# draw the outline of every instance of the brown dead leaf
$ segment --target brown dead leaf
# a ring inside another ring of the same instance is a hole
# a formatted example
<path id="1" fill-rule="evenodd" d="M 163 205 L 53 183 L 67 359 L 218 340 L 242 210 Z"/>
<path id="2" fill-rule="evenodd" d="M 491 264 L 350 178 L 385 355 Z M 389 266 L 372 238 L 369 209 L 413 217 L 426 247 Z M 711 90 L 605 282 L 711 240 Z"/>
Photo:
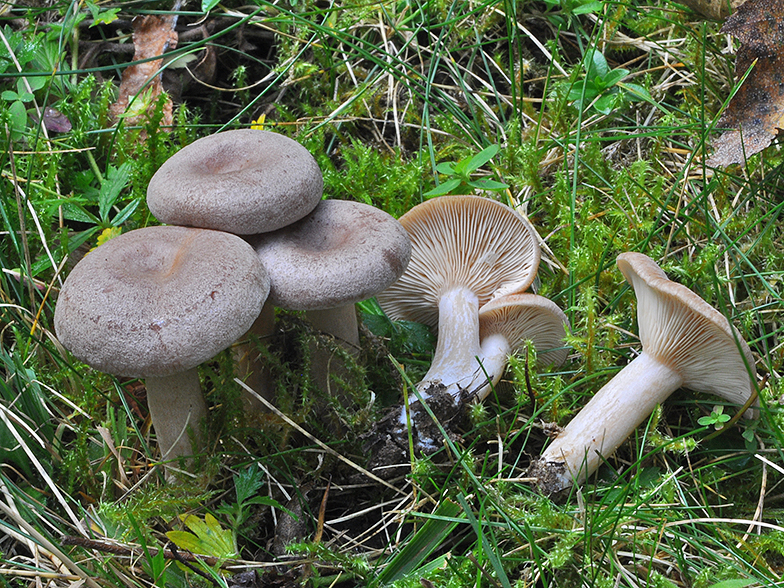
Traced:
<path id="1" fill-rule="evenodd" d="M 144 15 L 133 19 L 134 62 L 157 57 L 162 57 L 128 66 L 123 72 L 118 99 L 109 109 L 114 120 L 124 118 L 127 125 L 141 125 L 154 108 L 163 90 L 160 72 L 163 53 L 168 49 L 177 47 L 178 36 L 174 29 L 177 16 Z M 161 124 L 169 127 L 172 123 L 172 103 L 167 97 Z"/>
<path id="2" fill-rule="evenodd" d="M 722 32 L 731 34 L 741 42 L 736 59 L 736 79 L 741 78 L 753 64 L 753 69 L 739 89 L 719 121 L 717 126 L 729 129 L 715 143 L 716 148 L 707 165 L 720 166 L 744 162 L 745 158 L 766 148 L 784 125 L 784 29 L 781 25 L 784 14 L 784 0 L 746 0 L 724 24 Z"/>

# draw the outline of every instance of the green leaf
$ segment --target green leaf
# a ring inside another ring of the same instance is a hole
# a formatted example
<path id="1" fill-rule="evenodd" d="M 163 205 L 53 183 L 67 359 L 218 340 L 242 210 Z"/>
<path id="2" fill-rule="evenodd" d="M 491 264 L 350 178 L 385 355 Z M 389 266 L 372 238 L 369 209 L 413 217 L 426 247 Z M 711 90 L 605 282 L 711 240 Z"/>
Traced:
<path id="1" fill-rule="evenodd" d="M 605 115 L 609 115 L 612 111 L 615 105 L 615 101 L 618 94 L 608 93 L 599 98 L 592 106 L 599 112 Z"/>
<path id="2" fill-rule="evenodd" d="M 757 580 L 749 579 L 732 579 L 719 582 L 708 587 L 709 588 L 744 588 L 749 585 L 757 583 Z"/>
<path id="3" fill-rule="evenodd" d="M 100 222 L 98 218 L 83 208 L 80 204 L 71 202 L 64 202 L 60 205 L 62 206 L 63 216 L 65 219 L 92 224 L 99 224 Z"/>
<path id="4" fill-rule="evenodd" d="M 605 88 L 610 88 L 614 86 L 629 74 L 629 70 L 618 68 L 619 69 L 614 69 L 606 74 L 608 75 L 603 76 Z"/>
<path id="5" fill-rule="evenodd" d="M 604 3 L 596 1 L 597 2 L 589 2 L 578 7 L 572 10 L 572 14 L 577 15 L 581 15 L 594 13 L 603 11 Z"/>
<path id="6" fill-rule="evenodd" d="M 93 21 L 90 25 L 90 28 L 103 24 L 109 24 L 116 20 L 117 20 L 120 8 L 114 8 L 103 10 L 92 1 L 88 0 L 86 3 L 92 17 Z"/>
<path id="7" fill-rule="evenodd" d="M 650 103 L 656 104 L 648 91 L 641 85 L 633 83 L 625 83 L 621 84 L 617 84 L 628 93 L 633 100 L 643 100 Z"/>
<path id="8" fill-rule="evenodd" d="M 15 101 L 9 106 L 8 110 L 11 127 L 13 138 L 19 138 L 23 133 L 27 124 L 27 112 L 23 103 L 19 101 Z"/>
<path id="9" fill-rule="evenodd" d="M 202 12 L 208 12 L 214 8 L 216 6 L 217 6 L 220 0 L 202 0 L 201 7 Z"/>
<path id="10" fill-rule="evenodd" d="M 458 176 L 467 177 L 470 172 L 474 171 L 469 168 L 472 158 L 473 157 L 465 157 L 458 161 L 454 166 L 453 174 Z"/>
<path id="11" fill-rule="evenodd" d="M 599 91 L 595 85 L 590 81 L 586 81 L 583 83 L 578 83 L 569 90 L 568 99 L 575 101 L 577 107 L 580 108 L 583 103 L 589 103 L 599 95 Z M 586 87 L 583 95 L 583 85 Z"/>
<path id="12" fill-rule="evenodd" d="M 181 519 L 192 532 L 182 531 L 169 531 L 165 535 L 180 548 L 188 550 L 194 553 L 215 557 L 221 560 L 233 558 L 237 556 L 232 532 L 227 529 L 223 529 L 215 517 L 207 512 L 204 521 L 194 515 L 181 515 Z"/>
<path id="13" fill-rule="evenodd" d="M 589 78 L 593 78 L 597 76 L 606 76 L 610 71 L 605 57 L 598 49 L 594 49 L 592 56 L 592 63 L 587 73 L 588 73 Z"/>
<path id="14" fill-rule="evenodd" d="M 15 101 L 19 99 L 19 96 L 15 91 L 11 90 L 4 90 L 0 96 L 3 99 L 9 101 Z"/>
<path id="15" fill-rule="evenodd" d="M 448 175 L 454 175 L 455 171 L 453 166 L 451 162 L 443 162 L 439 164 L 435 168 L 438 173 Z"/>
<path id="16" fill-rule="evenodd" d="M 108 212 L 114 204 L 122 191 L 127 185 L 129 181 L 131 168 L 130 162 L 125 162 L 118 169 L 110 165 L 106 176 L 101 185 L 98 197 L 99 203 L 99 216 L 104 221 L 108 220 Z"/>
<path id="17" fill-rule="evenodd" d="M 462 181 L 459 179 L 454 178 L 446 181 L 429 191 L 423 194 L 426 196 L 438 196 L 448 194 L 461 185 Z"/>
<path id="18" fill-rule="evenodd" d="M 473 180 L 469 181 L 468 184 L 473 187 L 478 189 L 492 191 L 498 191 L 503 190 L 509 187 L 509 185 L 501 182 L 486 178 L 479 178 L 481 179 Z"/>
<path id="19" fill-rule="evenodd" d="M 141 198 L 137 198 L 132 201 L 115 216 L 111 221 L 111 225 L 115 227 L 120 226 L 124 222 L 134 213 L 141 201 Z"/>
<path id="20" fill-rule="evenodd" d="M 262 473 L 259 469 L 253 468 L 249 468 L 234 476 L 234 480 L 236 499 L 239 504 L 245 503 L 250 498 L 256 494 L 263 484 Z"/>
<path id="21" fill-rule="evenodd" d="M 17 91 L 20 95 L 24 94 L 30 97 L 23 101 L 31 101 L 34 97 L 28 90 L 28 86 L 31 91 L 34 92 L 45 87 L 49 79 L 49 76 L 28 76 L 26 85 L 23 78 L 17 78 Z"/>
<path id="22" fill-rule="evenodd" d="M 468 173 L 475 171 L 491 160 L 496 155 L 500 149 L 498 145 L 490 145 L 477 154 L 472 158 L 470 160 L 468 164 Z"/>

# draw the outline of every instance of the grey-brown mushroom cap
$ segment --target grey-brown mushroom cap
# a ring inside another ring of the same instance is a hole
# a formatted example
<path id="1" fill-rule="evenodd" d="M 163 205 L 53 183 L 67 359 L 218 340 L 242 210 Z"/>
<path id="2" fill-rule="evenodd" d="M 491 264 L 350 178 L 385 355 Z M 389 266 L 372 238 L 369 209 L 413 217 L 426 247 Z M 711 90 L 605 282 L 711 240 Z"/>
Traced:
<path id="1" fill-rule="evenodd" d="M 299 221 L 272 233 L 264 233 L 250 238 L 270 278 L 270 304 L 290 310 L 322 310 L 341 306 L 370 298 L 393 283 L 405 271 L 411 255 L 411 244 L 407 233 L 394 217 L 374 207 L 353 201 L 324 200 L 308 215 Z"/>
<path id="2" fill-rule="evenodd" d="M 683 380 L 683 388 L 715 394 L 736 404 L 743 405 L 755 391 L 749 371 L 755 374 L 755 362 L 747 344 L 726 317 L 685 286 L 670 280 L 652 259 L 642 253 L 630 252 L 618 256 L 617 265 L 629 283 L 633 286 L 638 302 L 638 324 L 643 350 L 677 372 Z M 753 411 L 747 411 L 746 416 L 752 416 Z"/>
<path id="3" fill-rule="evenodd" d="M 416 206 L 399 218 L 400 222 L 410 235 L 412 243 L 412 258 L 407 270 L 396 283 L 377 296 L 378 302 L 391 319 L 416 321 L 434 327 L 438 324 L 438 303 L 443 293 L 457 286 L 463 286 L 475 293 L 481 307 L 495 297 L 524 292 L 532 283 L 537 273 L 541 253 L 536 231 L 525 218 L 508 206 L 487 198 L 469 195 L 456 195 L 433 198 Z"/>
<path id="4" fill-rule="evenodd" d="M 201 139 L 185 147 L 165 162 L 152 177 L 147 189 L 147 203 L 152 214 L 162 223 L 220 230 L 242 235 L 248 235 L 275 230 L 299 220 L 315 208 L 323 194 L 323 176 L 315 160 L 305 147 L 282 134 L 254 129 L 240 129 L 218 133 Z"/>
<path id="5" fill-rule="evenodd" d="M 545 297 L 530 293 L 507 295 L 493 299 L 479 309 L 480 342 L 493 333 L 502 334 L 506 339 L 513 353 L 518 352 L 525 340 L 530 340 L 536 349 L 538 364 L 542 366 L 552 365 L 559 366 L 564 363 L 568 355 L 568 349 L 565 345 L 566 330 L 569 325 L 568 319 L 562 310 L 553 302 Z"/>
<path id="6" fill-rule="evenodd" d="M 260 312 L 269 290 L 268 278 L 254 250 L 240 237 L 223 232 L 174 226 L 157 226 L 131 231 L 108 241 L 84 257 L 69 274 L 58 297 L 54 320 L 58 338 L 78 359 L 103 372 L 130 377 L 163 377 L 193 368 L 226 348 L 248 330 Z"/>

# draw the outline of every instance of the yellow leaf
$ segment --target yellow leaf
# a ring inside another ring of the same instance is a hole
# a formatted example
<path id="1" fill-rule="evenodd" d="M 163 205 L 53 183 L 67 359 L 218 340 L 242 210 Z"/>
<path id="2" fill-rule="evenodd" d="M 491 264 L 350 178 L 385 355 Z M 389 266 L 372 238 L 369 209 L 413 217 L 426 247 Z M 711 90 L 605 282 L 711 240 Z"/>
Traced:
<path id="1" fill-rule="evenodd" d="M 110 228 L 104 229 L 98 237 L 96 245 L 89 250 L 88 253 L 92 251 L 106 242 L 111 239 L 118 236 L 122 233 L 122 227 L 112 227 Z"/>

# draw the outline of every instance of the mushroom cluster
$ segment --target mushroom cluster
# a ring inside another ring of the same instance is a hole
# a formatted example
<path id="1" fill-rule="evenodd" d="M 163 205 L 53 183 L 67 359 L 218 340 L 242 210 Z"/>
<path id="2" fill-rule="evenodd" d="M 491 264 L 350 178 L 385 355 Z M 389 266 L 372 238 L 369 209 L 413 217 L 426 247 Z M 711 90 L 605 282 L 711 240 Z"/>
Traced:
<path id="1" fill-rule="evenodd" d="M 430 369 L 417 387 L 419 394 L 445 423 L 449 423 L 463 412 L 468 401 L 482 400 L 500 380 L 506 367 L 508 355 L 517 351 L 525 341 L 531 340 L 539 353 L 540 364 L 562 364 L 568 354 L 563 342 L 568 323 L 565 315 L 556 305 L 544 297 L 524 292 L 532 285 L 541 256 L 537 233 L 527 220 L 513 209 L 496 201 L 477 196 L 459 195 L 434 198 L 414 207 L 398 220 L 411 237 L 412 255 L 410 264 L 398 281 L 376 297 L 390 319 L 418 321 L 438 330 L 437 345 Z M 437 448 L 439 433 L 413 397 L 408 409 L 415 427 L 418 449 L 428 453 Z M 393 438 L 404 435 L 407 420 L 404 406 L 395 424 Z"/>
<path id="2" fill-rule="evenodd" d="M 161 166 L 149 184 L 147 198 L 150 210 L 161 222 L 221 230 L 241 235 L 255 248 L 270 278 L 270 298 L 250 332 L 262 341 L 274 333 L 274 307 L 287 310 L 306 311 L 306 318 L 315 330 L 331 335 L 350 353 L 358 351 L 359 333 L 354 303 L 371 297 L 394 282 L 408 265 L 410 246 L 407 234 L 392 216 L 371 206 L 352 201 L 322 200 L 323 182 L 321 171 L 311 154 L 299 143 L 274 132 L 251 129 L 242 129 L 218 133 L 198 140 L 182 149 Z M 258 394 L 269 399 L 273 393 L 267 370 L 251 345 L 239 345 L 238 352 L 239 375 Z M 319 349 L 312 349 L 312 378 L 319 390 L 328 391 L 331 356 Z M 255 399 L 246 393 L 245 400 L 251 408 L 261 408 Z"/>
<path id="3" fill-rule="evenodd" d="M 255 329 L 263 335 L 271 332 L 274 319 L 273 306 L 306 311 L 315 328 L 329 333 L 356 349 L 359 339 L 354 303 L 369 298 L 395 281 L 407 266 L 411 251 L 408 235 L 392 216 L 370 206 L 354 202 L 322 200 L 324 182 L 316 161 L 302 145 L 282 135 L 262 130 L 235 130 L 207 136 L 180 150 L 160 167 L 148 185 L 148 208 L 164 226 L 134 230 L 109 241 L 81 260 L 67 278 L 55 308 L 55 326 L 59 339 L 79 359 L 97 369 L 116 375 L 145 378 L 151 417 L 163 459 L 172 462 L 201 450 L 200 421 L 208 414 L 195 368 Z M 245 376 L 253 375 L 261 393 L 268 393 L 263 366 L 252 360 L 244 362 Z M 327 388 L 329 356 L 314 359 L 314 378 L 320 387 Z M 168 465 L 167 477 L 172 478 L 173 465 Z"/>

